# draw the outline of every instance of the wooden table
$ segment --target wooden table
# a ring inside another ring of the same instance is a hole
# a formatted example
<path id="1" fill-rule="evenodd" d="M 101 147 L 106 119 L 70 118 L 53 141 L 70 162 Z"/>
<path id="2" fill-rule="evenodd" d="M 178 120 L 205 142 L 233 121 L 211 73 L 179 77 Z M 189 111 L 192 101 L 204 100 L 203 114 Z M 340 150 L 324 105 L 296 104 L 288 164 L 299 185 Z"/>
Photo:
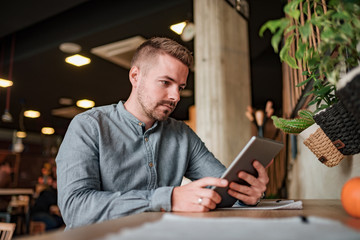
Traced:
<path id="1" fill-rule="evenodd" d="M 175 214 L 191 217 L 241 217 L 264 218 L 276 218 L 297 216 L 301 215 L 308 216 L 315 216 L 338 220 L 360 232 L 360 219 L 350 217 L 343 209 L 340 200 L 303 200 L 303 210 L 236 210 L 218 210 L 205 213 L 172 213 Z M 20 238 L 18 239 L 37 240 L 66 240 L 70 239 L 75 240 L 87 240 L 98 239 L 110 233 L 115 233 L 125 228 L 131 228 L 139 226 L 144 223 L 148 222 L 152 222 L 160 219 L 163 213 L 159 212 L 147 212 L 104 222 L 87 226 L 77 228 L 64 232 L 60 231 L 29 237 Z"/>
<path id="2" fill-rule="evenodd" d="M 3 196 L 18 196 L 23 195 L 27 196 L 27 200 L 12 200 L 9 204 L 10 207 L 14 207 L 14 208 L 18 207 L 23 209 L 22 212 L 24 212 L 20 215 L 23 215 L 25 222 L 26 229 L 25 233 L 29 233 L 30 213 L 29 209 L 32 197 L 35 191 L 31 188 L 0 188 L 0 197 Z M 1 211 L 0 216 L 5 217 L 6 221 L 6 222 L 10 222 L 11 218 L 11 213 L 9 212 L 2 212 Z M 18 228 L 18 233 L 22 233 L 21 228 Z"/>
<path id="3" fill-rule="evenodd" d="M 34 190 L 31 188 L 0 188 L 0 195 L 27 195 L 32 196 L 34 194 Z"/>

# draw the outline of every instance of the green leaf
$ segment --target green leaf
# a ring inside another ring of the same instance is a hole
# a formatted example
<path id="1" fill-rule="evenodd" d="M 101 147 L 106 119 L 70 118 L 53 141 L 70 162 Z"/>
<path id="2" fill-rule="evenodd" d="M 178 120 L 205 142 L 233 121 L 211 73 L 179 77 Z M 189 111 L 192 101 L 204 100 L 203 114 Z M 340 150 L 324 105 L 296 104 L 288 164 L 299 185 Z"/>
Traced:
<path id="1" fill-rule="evenodd" d="M 315 115 L 309 110 L 301 109 L 303 110 L 299 110 L 298 113 L 298 115 L 302 118 L 310 120 L 314 122 L 313 116 Z"/>
<path id="2" fill-rule="evenodd" d="M 334 19 L 343 20 L 350 20 L 351 18 L 351 17 L 348 12 L 344 11 L 339 11 L 341 12 L 337 12 L 332 15 L 332 16 Z"/>
<path id="3" fill-rule="evenodd" d="M 306 52 L 306 44 L 305 44 L 301 42 L 300 42 L 297 50 L 296 51 L 295 55 L 296 59 L 301 60 L 304 56 L 305 50 Z"/>
<path id="4" fill-rule="evenodd" d="M 353 25 L 354 23 L 355 28 L 360 29 L 360 19 L 356 18 L 353 18 L 352 21 Z"/>
<path id="5" fill-rule="evenodd" d="M 298 6 L 300 2 L 300 0 L 294 0 L 285 5 L 284 10 L 284 12 L 293 18 L 297 20 L 298 20 L 300 15 L 300 11 L 298 10 Z"/>
<path id="6" fill-rule="evenodd" d="M 275 52 L 278 53 L 278 48 L 279 44 L 282 39 L 282 32 L 278 31 L 271 39 L 271 44 Z"/>
<path id="7" fill-rule="evenodd" d="M 296 26 L 294 25 L 290 25 L 292 26 L 288 26 L 284 32 L 284 34 L 290 33 L 292 31 L 296 29 Z"/>
<path id="8" fill-rule="evenodd" d="M 295 59 L 296 58 L 291 57 L 290 55 L 286 55 L 285 57 L 285 61 L 290 67 L 294 69 L 298 69 L 299 68 Z"/>
<path id="9" fill-rule="evenodd" d="M 298 118 L 294 119 L 287 119 L 279 118 L 275 116 L 272 116 L 273 122 L 275 126 L 276 127 L 287 133 L 299 133 L 313 124 L 315 122 L 312 122 L 307 119 Z"/>
<path id="10" fill-rule="evenodd" d="M 309 23 L 310 22 L 307 22 L 303 25 L 305 26 L 300 26 L 299 28 L 299 32 L 303 41 L 307 41 L 309 36 L 310 36 L 311 32 L 311 27 Z"/>
<path id="11" fill-rule="evenodd" d="M 331 42 L 329 41 L 335 37 L 335 33 L 334 32 L 331 28 L 327 27 L 325 28 L 324 28 L 323 32 L 322 30 L 321 37 L 322 41 L 327 42 Z"/>
<path id="12" fill-rule="evenodd" d="M 300 15 L 300 11 L 296 9 L 297 10 L 293 10 L 289 12 L 288 11 L 288 15 L 297 20 L 299 19 Z"/>
<path id="13" fill-rule="evenodd" d="M 347 36 L 345 37 L 352 38 L 353 38 L 354 34 L 353 33 L 353 29 L 351 25 L 349 24 L 351 23 L 346 22 L 342 24 L 340 28 L 340 31 L 344 33 Z"/>
<path id="14" fill-rule="evenodd" d="M 281 60 L 284 61 L 285 61 L 286 55 L 289 55 L 290 47 L 290 46 L 289 42 L 292 41 L 293 37 L 292 35 L 291 37 L 287 38 L 287 39 L 279 54 Z"/>
<path id="15" fill-rule="evenodd" d="M 312 78 L 307 78 L 307 79 L 303 81 L 296 85 L 296 87 L 300 87 L 308 83 Z"/>
<path id="16" fill-rule="evenodd" d="M 282 24 L 283 19 L 278 19 L 276 20 L 271 20 L 267 21 L 264 25 L 263 24 L 259 31 L 260 38 L 261 37 L 263 37 L 263 34 L 268 28 L 273 35 L 275 32 Z"/>
<path id="17" fill-rule="evenodd" d="M 302 75 L 306 75 L 304 76 L 309 75 L 309 72 L 308 71 L 304 71 L 303 70 Z"/>
<path id="18" fill-rule="evenodd" d="M 326 86 L 318 90 L 314 91 L 314 94 L 319 95 L 323 95 L 331 91 L 331 86 L 329 85 L 330 86 Z"/>
<path id="19" fill-rule="evenodd" d="M 315 99 L 311 101 L 311 103 L 310 101 L 308 105 L 310 106 L 313 105 L 319 101 L 318 99 Z"/>
<path id="20" fill-rule="evenodd" d="M 316 69 L 318 66 L 320 61 L 320 57 L 314 52 L 313 56 L 308 61 L 308 65 L 310 69 Z"/>
<path id="21" fill-rule="evenodd" d="M 291 43 L 293 42 L 294 36 L 292 35 L 286 39 L 285 44 L 281 50 L 279 55 L 280 55 L 281 60 L 287 63 L 291 68 L 298 69 L 298 67 L 295 58 L 291 57 L 289 54 Z"/>

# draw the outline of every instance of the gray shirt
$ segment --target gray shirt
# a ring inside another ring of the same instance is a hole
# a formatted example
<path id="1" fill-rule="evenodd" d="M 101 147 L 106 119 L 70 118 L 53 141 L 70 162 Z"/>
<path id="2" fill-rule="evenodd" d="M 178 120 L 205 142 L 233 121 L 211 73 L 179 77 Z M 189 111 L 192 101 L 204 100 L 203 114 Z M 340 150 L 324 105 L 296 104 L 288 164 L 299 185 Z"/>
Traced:
<path id="1" fill-rule="evenodd" d="M 136 118 L 124 108 L 123 102 L 116 104 L 94 108 L 76 116 L 69 126 L 56 158 L 57 167 L 59 207 L 68 229 L 145 211 L 171 211 L 171 195 L 174 186 L 179 186 L 184 176 L 192 180 L 200 179 L 207 176 L 220 177 L 225 170 L 224 166 L 210 153 L 198 136 L 183 122 L 169 118 L 165 121 L 158 121 L 149 129 L 145 131 L 145 124 Z"/>

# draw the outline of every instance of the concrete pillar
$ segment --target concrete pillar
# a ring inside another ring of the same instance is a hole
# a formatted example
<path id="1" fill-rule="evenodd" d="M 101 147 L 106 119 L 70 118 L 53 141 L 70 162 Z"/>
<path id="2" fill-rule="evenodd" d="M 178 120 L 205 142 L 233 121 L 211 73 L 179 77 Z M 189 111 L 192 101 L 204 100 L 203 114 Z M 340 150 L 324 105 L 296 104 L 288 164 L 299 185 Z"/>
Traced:
<path id="1" fill-rule="evenodd" d="M 194 20 L 196 28 L 195 45 L 195 90 L 196 120 L 196 129 L 198 134 L 206 145 L 223 164 L 228 166 L 246 143 L 251 138 L 251 124 L 245 116 L 246 107 L 251 104 L 250 70 L 249 57 L 248 29 L 247 22 L 224 0 L 194 0 Z"/>

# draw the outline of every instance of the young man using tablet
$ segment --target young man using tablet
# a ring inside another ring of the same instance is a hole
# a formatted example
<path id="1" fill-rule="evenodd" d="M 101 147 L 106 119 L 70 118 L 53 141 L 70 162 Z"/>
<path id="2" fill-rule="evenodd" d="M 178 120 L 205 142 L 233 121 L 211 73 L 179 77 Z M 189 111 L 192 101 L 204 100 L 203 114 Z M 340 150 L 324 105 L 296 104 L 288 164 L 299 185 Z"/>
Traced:
<path id="1" fill-rule="evenodd" d="M 129 74 L 132 90 L 128 99 L 124 102 L 92 109 L 76 116 L 71 122 L 56 159 L 57 166 L 59 205 L 67 228 L 71 228 L 146 211 L 182 211 L 199 212 L 212 210 L 222 200 L 217 193 L 205 186 L 230 187 L 229 194 L 247 204 L 252 205 L 256 203 L 266 189 L 268 178 L 264 167 L 255 161 L 254 166 L 258 172 L 257 178 L 242 171 L 238 176 L 250 184 L 250 187 L 228 182 L 219 178 L 226 168 L 210 153 L 196 134 L 186 124 L 168 117 L 179 102 L 181 90 L 185 88 L 189 69 L 193 61 L 192 55 L 185 47 L 167 38 L 153 38 L 140 45 L 133 58 Z M 186 185 L 180 186 L 183 176 L 194 181 Z"/>

